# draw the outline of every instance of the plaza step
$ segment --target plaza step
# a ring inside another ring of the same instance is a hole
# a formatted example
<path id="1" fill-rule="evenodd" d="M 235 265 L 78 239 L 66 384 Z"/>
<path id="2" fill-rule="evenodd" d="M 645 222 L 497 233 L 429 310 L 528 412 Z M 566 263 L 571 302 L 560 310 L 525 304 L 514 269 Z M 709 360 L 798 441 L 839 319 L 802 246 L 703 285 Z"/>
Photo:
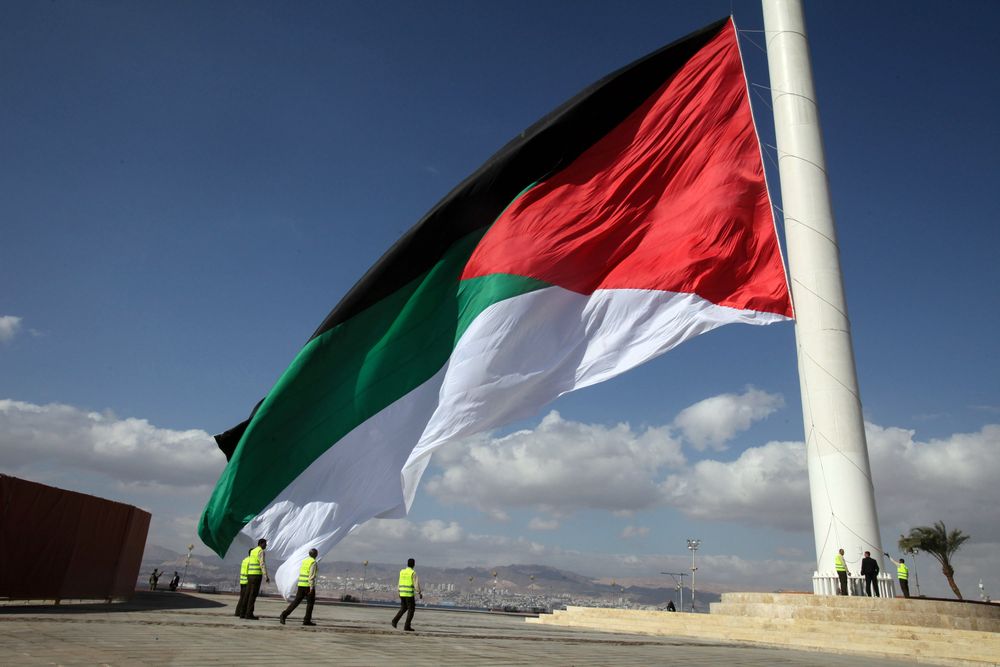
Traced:
<path id="1" fill-rule="evenodd" d="M 713 614 L 698 614 L 599 608 L 572 607 L 528 621 L 542 624 L 591 629 L 606 632 L 636 633 L 663 636 L 680 636 L 706 640 L 722 640 L 828 652 L 875 656 L 942 665 L 973 666 L 996 665 L 1000 657 L 1000 633 L 942 627 L 928 627 L 904 624 L 872 623 L 865 618 L 857 618 L 852 622 L 840 620 L 818 620 L 785 614 L 761 616 L 716 613 L 713 605 Z M 801 602 L 787 605 L 806 609 L 823 605 Z M 735 607 L 730 610 L 746 613 L 759 610 Z M 859 605 L 861 601 L 847 603 L 847 607 Z"/>

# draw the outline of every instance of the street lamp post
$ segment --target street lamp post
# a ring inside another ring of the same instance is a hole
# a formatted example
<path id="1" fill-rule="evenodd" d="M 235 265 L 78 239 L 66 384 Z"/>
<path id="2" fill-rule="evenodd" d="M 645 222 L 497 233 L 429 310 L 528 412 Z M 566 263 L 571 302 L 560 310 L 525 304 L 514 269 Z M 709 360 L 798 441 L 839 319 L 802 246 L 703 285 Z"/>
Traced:
<path id="1" fill-rule="evenodd" d="M 691 552 L 692 556 L 691 577 L 692 582 L 691 587 L 691 610 L 693 614 L 696 610 L 695 595 L 695 573 L 697 570 L 695 563 L 695 558 L 696 552 L 701 543 L 700 539 L 687 538 L 687 547 Z"/>
<path id="2" fill-rule="evenodd" d="M 497 580 L 498 572 L 494 570 L 492 573 L 494 579 L 493 586 L 492 605 L 495 609 L 497 606 Z"/>
<path id="3" fill-rule="evenodd" d="M 194 547 L 193 543 L 188 545 L 188 550 L 185 562 L 184 571 L 182 579 L 186 584 L 186 579 L 189 563 L 192 553 Z"/>
<path id="4" fill-rule="evenodd" d="M 363 574 L 361 590 L 361 603 L 365 602 L 364 601 L 365 590 L 366 572 L 369 561 L 365 560 L 363 563 Z"/>
<path id="5" fill-rule="evenodd" d="M 914 571 L 914 576 L 917 592 L 917 596 L 921 597 L 919 581 L 919 577 L 917 569 L 917 564 L 915 556 L 917 555 L 918 549 L 912 547 L 909 551 L 913 565 Z"/>
<path id="6" fill-rule="evenodd" d="M 469 607 L 473 607 L 473 587 L 474 577 L 469 575 L 469 591 L 468 595 L 469 603 Z"/>

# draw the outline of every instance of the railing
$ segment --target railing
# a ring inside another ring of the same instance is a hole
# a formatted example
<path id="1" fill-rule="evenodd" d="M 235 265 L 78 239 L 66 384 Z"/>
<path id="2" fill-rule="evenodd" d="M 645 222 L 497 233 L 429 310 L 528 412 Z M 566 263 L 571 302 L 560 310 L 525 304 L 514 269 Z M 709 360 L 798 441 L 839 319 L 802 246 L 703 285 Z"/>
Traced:
<path id="1" fill-rule="evenodd" d="M 836 573 L 823 573 L 815 572 L 813 577 L 814 595 L 839 595 L 840 591 L 839 578 Z M 881 572 L 876 579 L 880 597 L 890 598 L 895 597 L 894 579 L 887 573 Z M 848 576 L 848 596 L 865 597 L 865 581 L 863 577 L 855 576 Z"/>

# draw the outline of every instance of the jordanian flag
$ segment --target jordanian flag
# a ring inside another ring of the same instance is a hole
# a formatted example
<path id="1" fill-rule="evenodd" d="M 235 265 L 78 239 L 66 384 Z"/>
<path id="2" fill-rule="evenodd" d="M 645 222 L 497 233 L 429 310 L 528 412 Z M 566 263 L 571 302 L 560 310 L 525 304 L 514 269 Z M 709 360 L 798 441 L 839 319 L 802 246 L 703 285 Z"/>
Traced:
<path id="1" fill-rule="evenodd" d="M 790 319 L 792 311 L 733 22 L 727 18 L 645 57 L 594 84 L 515 138 L 456 188 L 392 247 L 333 309 L 247 421 L 216 438 L 229 460 L 203 513 L 198 531 L 205 544 L 223 556 L 235 540 L 268 538 L 271 557 L 289 560 L 277 575 L 280 590 L 293 591 L 299 559 L 313 546 L 324 554 L 356 526 L 373 517 L 405 517 L 432 451 L 445 443 L 531 416 L 562 394 L 615 377 L 694 336 L 729 323 L 766 324 Z"/>

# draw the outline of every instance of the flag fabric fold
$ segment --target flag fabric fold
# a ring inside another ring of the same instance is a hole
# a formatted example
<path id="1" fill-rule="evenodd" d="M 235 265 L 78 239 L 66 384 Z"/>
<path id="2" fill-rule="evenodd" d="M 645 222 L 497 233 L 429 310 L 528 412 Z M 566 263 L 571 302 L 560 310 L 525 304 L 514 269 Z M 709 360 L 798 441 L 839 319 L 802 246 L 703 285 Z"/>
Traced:
<path id="1" fill-rule="evenodd" d="M 285 595 L 294 590 L 298 562 L 311 547 L 325 553 L 356 526 L 373 517 L 405 517 L 431 453 L 440 445 L 532 415 L 562 394 L 612 378 L 701 333 L 729 323 L 767 324 L 790 319 L 792 311 L 734 27 L 728 18 L 645 57 L 592 85 L 517 137 L 456 188 L 388 251 L 326 318 L 248 420 L 216 438 L 229 459 L 198 525 L 202 541 L 222 556 L 233 542 L 267 537 L 272 556 L 289 564 L 278 569 L 277 584 Z"/>

